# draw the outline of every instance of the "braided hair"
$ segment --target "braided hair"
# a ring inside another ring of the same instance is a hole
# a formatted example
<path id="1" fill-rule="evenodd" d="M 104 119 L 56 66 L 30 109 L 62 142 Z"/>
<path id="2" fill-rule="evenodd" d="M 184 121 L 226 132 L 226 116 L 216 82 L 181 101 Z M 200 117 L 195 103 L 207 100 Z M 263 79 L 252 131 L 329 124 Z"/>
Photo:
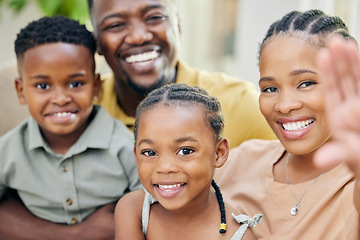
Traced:
<path id="1" fill-rule="evenodd" d="M 94 54 L 96 50 L 96 43 L 94 38 L 92 34 L 87 30 L 85 26 L 80 24 L 78 21 L 62 16 L 53 16 L 51 17 L 44 17 L 37 20 L 31 22 L 24 28 L 20 30 L 15 41 L 15 51 L 17 58 L 22 57 L 26 51 L 37 46 L 49 43 L 56 43 L 58 42 L 74 44 L 78 45 L 82 45 L 86 47 Z"/>
<path id="2" fill-rule="evenodd" d="M 334 16 L 329 16 L 320 10 L 315 9 L 304 12 L 292 11 L 285 15 L 282 19 L 275 22 L 270 26 L 260 46 L 259 56 L 262 50 L 266 44 L 279 34 L 282 34 L 291 36 L 299 34 L 308 34 L 310 42 L 311 37 L 316 37 L 318 41 L 320 47 L 324 47 L 326 42 L 327 37 L 333 34 L 338 34 L 342 35 L 345 39 L 351 39 L 355 40 L 349 33 L 347 27 L 343 21 L 338 17 Z"/>
<path id="3" fill-rule="evenodd" d="M 185 84 L 168 84 L 151 92 L 139 105 L 136 112 L 136 120 L 134 125 L 134 129 L 135 143 L 137 138 L 138 125 L 141 114 L 144 111 L 152 108 L 160 104 L 167 105 L 167 106 L 171 104 L 176 105 L 196 104 L 200 104 L 204 106 L 206 118 L 214 132 L 215 139 L 221 139 L 224 126 L 224 119 L 222 113 L 220 104 L 217 98 L 211 96 L 204 90 L 198 87 L 194 86 L 189 86 Z"/>

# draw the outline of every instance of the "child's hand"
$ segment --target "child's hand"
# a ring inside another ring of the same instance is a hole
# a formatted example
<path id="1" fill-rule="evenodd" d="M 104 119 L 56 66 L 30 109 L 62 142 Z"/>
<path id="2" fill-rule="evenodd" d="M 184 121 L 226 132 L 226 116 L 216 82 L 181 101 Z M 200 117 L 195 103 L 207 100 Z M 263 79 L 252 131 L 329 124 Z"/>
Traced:
<path id="1" fill-rule="evenodd" d="M 317 151 L 315 158 L 315 164 L 321 167 L 330 167 L 334 166 L 342 161 L 346 161 L 352 170 L 356 175 L 359 180 L 360 176 L 360 60 L 358 52 L 358 48 L 353 41 L 343 39 L 342 37 L 336 36 L 329 41 L 328 48 L 321 53 L 318 59 L 321 77 L 321 84 L 323 84 L 327 115 L 332 134 L 332 139 Z"/>

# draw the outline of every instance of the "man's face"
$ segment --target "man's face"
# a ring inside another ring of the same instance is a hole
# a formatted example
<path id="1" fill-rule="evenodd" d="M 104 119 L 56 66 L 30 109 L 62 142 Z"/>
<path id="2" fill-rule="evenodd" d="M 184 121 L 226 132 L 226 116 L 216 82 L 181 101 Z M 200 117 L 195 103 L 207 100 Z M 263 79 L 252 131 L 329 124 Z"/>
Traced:
<path id="1" fill-rule="evenodd" d="M 95 0 L 91 12 L 92 19 L 96 38 L 98 42 L 99 52 L 105 56 L 106 60 L 113 71 L 117 80 L 125 81 L 135 90 L 139 92 L 145 92 L 161 86 L 170 81 L 171 73 L 174 73 L 177 60 L 177 55 L 180 39 L 178 21 L 174 2 L 170 0 Z"/>

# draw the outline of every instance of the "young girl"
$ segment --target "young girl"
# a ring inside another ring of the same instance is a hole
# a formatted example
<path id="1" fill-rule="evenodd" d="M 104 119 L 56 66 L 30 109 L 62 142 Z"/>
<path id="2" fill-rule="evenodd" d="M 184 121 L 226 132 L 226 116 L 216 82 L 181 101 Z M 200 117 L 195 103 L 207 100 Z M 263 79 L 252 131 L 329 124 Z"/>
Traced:
<path id="1" fill-rule="evenodd" d="M 262 210 L 264 216 L 263 223 L 254 229 L 255 235 L 260 239 L 359 239 L 359 213 L 356 209 L 360 200 L 354 196 L 359 196 L 358 174 L 356 178 L 357 168 L 349 168 L 345 162 L 334 165 L 324 164 L 327 168 L 319 168 L 314 164 L 315 153 L 317 149 L 334 140 L 329 124 L 329 113 L 335 105 L 325 104 L 325 94 L 329 95 L 328 82 L 321 75 L 316 56 L 325 48 L 330 37 L 337 35 L 349 42 L 355 43 L 341 19 L 337 17 L 330 17 L 318 10 L 311 10 L 304 13 L 298 12 L 291 12 L 278 21 L 271 25 L 266 36 L 261 45 L 259 58 L 260 78 L 259 84 L 261 92 L 259 102 L 262 113 L 279 139 L 273 141 L 251 140 L 231 151 L 228 163 L 223 168 L 216 171 L 215 178 L 223 192 L 226 199 L 238 210 L 248 215 Z M 358 92 L 359 86 L 351 75 L 345 74 L 348 62 L 344 61 L 336 66 L 341 70 L 331 74 L 343 80 L 332 84 L 332 88 L 338 88 L 342 95 L 334 94 L 331 98 L 338 100 L 353 96 Z M 343 125 L 354 122 L 358 126 L 359 120 L 354 118 L 347 119 L 337 111 L 337 125 Z M 347 88 L 340 89 L 341 84 Z M 328 159 L 319 159 L 326 162 Z"/>
<path id="2" fill-rule="evenodd" d="M 210 96 L 202 89 L 181 84 L 165 86 L 152 92 L 138 107 L 134 129 L 135 143 L 134 153 L 141 182 L 145 189 L 129 193 L 118 202 L 115 212 L 115 239 L 154 239 L 158 240 L 195 239 L 241 239 L 245 232 L 244 239 L 255 239 L 251 230 L 246 230 L 248 226 L 255 226 L 261 219 L 261 214 L 257 215 L 252 219 L 244 215 L 236 216 L 234 220 L 230 215 L 235 211 L 232 207 L 223 202 L 220 190 L 212 179 L 215 168 L 221 167 L 225 162 L 228 156 L 229 146 L 227 139 L 222 137 L 224 123 L 219 102 L 216 98 Z M 211 190 L 212 185 L 215 191 Z"/>

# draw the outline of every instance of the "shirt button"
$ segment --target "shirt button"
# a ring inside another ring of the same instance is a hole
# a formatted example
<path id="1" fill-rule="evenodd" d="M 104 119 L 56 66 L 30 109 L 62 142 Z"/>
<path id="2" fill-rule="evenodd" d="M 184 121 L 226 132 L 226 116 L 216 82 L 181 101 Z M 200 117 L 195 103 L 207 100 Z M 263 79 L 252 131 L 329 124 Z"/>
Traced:
<path id="1" fill-rule="evenodd" d="M 71 223 L 74 224 L 78 223 L 78 218 L 76 216 L 71 219 Z"/>
<path id="2" fill-rule="evenodd" d="M 69 197 L 66 201 L 66 204 L 70 206 L 71 205 L 73 204 L 73 200 L 70 198 Z"/>
<path id="3" fill-rule="evenodd" d="M 61 169 L 62 172 L 67 172 L 68 171 L 68 167 L 66 166 L 62 166 Z"/>

